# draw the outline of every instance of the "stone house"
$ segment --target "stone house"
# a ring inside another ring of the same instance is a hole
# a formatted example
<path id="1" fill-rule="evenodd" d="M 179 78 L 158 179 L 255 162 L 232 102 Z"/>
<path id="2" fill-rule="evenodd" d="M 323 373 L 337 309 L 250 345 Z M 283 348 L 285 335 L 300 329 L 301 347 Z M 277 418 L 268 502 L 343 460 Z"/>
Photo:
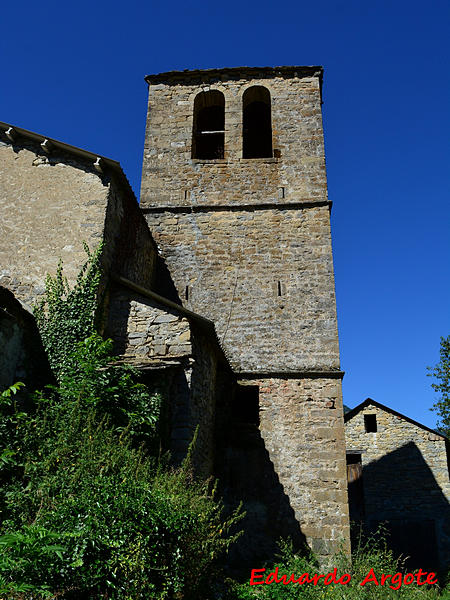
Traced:
<path id="1" fill-rule="evenodd" d="M 0 361 L 3 386 L 20 377 L 35 382 L 31 367 L 40 348 L 31 350 L 32 320 L 29 307 L 41 296 L 46 272 L 55 273 L 60 256 L 72 282 L 84 259 L 82 240 L 92 248 L 104 240 L 102 295 L 103 333 L 113 338 L 117 355 L 139 367 L 144 382 L 163 391 L 168 410 L 168 444 L 176 461 L 182 458 L 197 426 L 200 432 L 195 457 L 199 474 L 218 476 L 226 502 L 233 506 L 242 498 L 247 513 L 244 539 L 235 559 L 255 562 L 271 555 L 280 536 L 291 536 L 297 546 L 306 541 L 318 555 L 327 558 L 342 542 L 349 549 L 349 529 L 343 412 L 330 225 L 321 112 L 322 67 L 242 68 L 164 73 L 147 77 L 149 100 L 140 206 L 118 162 L 5 123 L 0 123 L 0 293 L 0 338 L 9 349 Z"/>
<path id="2" fill-rule="evenodd" d="M 350 519 L 373 532 L 383 522 L 387 528 L 391 546 L 406 557 L 410 566 L 445 570 L 450 562 L 450 489 L 449 468 L 450 446 L 445 436 L 369 398 L 344 415 L 349 493 Z"/>

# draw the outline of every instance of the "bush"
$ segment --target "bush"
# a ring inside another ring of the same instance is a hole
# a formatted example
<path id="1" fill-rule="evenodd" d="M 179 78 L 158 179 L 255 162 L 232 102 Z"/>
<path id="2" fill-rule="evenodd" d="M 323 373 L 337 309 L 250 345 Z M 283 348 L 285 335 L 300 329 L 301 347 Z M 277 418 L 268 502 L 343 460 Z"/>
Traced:
<path id="1" fill-rule="evenodd" d="M 196 482 L 187 465 L 177 471 L 164 468 L 140 449 L 133 448 L 132 439 L 126 431 L 119 436 L 106 420 L 99 422 L 99 415 L 92 409 L 83 410 L 74 405 L 68 412 L 60 410 L 57 416 L 44 412 L 25 427 L 24 484 L 11 490 L 8 498 L 9 518 L 4 524 L 5 531 L 17 539 L 28 537 L 36 531 L 27 529 L 28 522 L 46 535 L 30 544 L 15 544 L 5 548 L 7 581 L 30 584 L 37 589 L 48 589 L 67 598 L 165 598 L 183 590 L 185 597 L 198 595 L 211 574 L 215 558 L 228 547 L 233 538 L 227 536 L 230 522 L 223 522 L 220 503 L 215 502 L 206 483 Z M 47 440 L 40 448 L 36 457 L 35 450 L 37 440 Z"/>

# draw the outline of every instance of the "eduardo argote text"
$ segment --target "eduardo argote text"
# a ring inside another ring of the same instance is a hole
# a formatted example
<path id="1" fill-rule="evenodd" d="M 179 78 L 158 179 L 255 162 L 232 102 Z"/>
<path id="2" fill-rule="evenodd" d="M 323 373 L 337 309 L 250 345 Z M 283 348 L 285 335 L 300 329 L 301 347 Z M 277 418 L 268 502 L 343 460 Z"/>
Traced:
<path id="1" fill-rule="evenodd" d="M 352 579 L 351 575 L 346 573 L 338 577 L 337 568 L 326 574 L 315 574 L 303 573 L 297 577 L 294 573 L 280 575 L 277 566 L 274 571 L 270 571 L 266 573 L 267 569 L 251 569 L 250 585 L 269 585 L 275 583 L 280 583 L 284 585 L 293 584 L 297 584 L 301 585 L 311 583 L 314 585 L 348 585 Z M 405 573 L 385 574 L 375 575 L 374 570 L 371 568 L 359 585 L 364 586 L 367 584 L 372 584 L 378 586 L 389 586 L 392 590 L 397 590 L 403 585 L 407 586 L 414 584 L 418 586 L 438 584 L 436 573 L 432 572 L 428 573 L 420 569 L 415 573 Z"/>

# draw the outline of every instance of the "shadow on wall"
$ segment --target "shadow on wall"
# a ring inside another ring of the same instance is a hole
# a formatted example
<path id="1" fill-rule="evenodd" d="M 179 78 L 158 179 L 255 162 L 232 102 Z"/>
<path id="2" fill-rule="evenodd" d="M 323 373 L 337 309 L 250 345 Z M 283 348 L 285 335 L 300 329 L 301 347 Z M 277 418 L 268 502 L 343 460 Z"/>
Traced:
<path id="1" fill-rule="evenodd" d="M 357 480 L 349 483 L 349 498 L 359 498 L 363 505 L 356 502 L 350 503 L 350 519 L 355 524 L 362 522 L 363 531 L 373 532 L 384 522 L 388 535 L 388 544 L 396 554 L 406 557 L 406 566 L 410 569 L 421 568 L 426 570 L 443 571 L 450 566 L 450 505 L 418 447 L 413 441 L 409 443 L 376 461 L 372 462 L 362 468 L 362 485 L 363 494 L 360 493 L 361 481 Z M 448 482 L 449 475 L 446 462 L 441 460 L 442 476 Z M 353 535 L 352 546 L 357 542 Z"/>
<path id="2" fill-rule="evenodd" d="M 281 538 L 291 538 L 295 551 L 306 545 L 306 539 L 295 516 L 289 500 L 274 468 L 257 423 L 253 422 L 251 402 L 247 402 L 246 409 L 241 408 L 245 400 L 241 396 L 238 385 L 238 392 L 226 433 L 217 431 L 219 445 L 217 449 L 215 470 L 226 505 L 233 509 L 242 499 L 246 517 L 238 525 L 245 531 L 230 551 L 227 561 L 234 575 L 248 578 L 248 571 L 252 568 L 259 568 L 266 561 L 272 561 L 279 552 L 278 543 Z"/>
<path id="3" fill-rule="evenodd" d="M 21 381 L 38 389 L 53 380 L 49 364 L 40 337 L 34 317 L 15 297 L 13 293 L 4 287 L 0 287 L 0 391 L 4 390 L 17 381 Z"/>

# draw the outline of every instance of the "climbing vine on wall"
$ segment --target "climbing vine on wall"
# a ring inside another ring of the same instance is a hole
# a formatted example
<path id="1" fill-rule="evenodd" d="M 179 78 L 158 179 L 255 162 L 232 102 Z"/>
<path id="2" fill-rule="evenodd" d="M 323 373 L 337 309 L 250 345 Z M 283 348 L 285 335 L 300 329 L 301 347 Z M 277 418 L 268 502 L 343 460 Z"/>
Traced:
<path id="1" fill-rule="evenodd" d="M 44 347 L 47 353 L 51 368 L 59 382 L 70 366 L 69 356 L 78 343 L 90 337 L 95 331 L 95 321 L 101 272 L 100 259 L 103 247 L 101 243 L 92 253 L 85 242 L 84 247 L 87 254 L 87 258 L 78 275 L 75 285 L 71 289 L 64 274 L 62 261 L 59 262 L 56 275 L 47 275 L 44 296 L 40 303 L 35 307 L 34 312 Z"/>

